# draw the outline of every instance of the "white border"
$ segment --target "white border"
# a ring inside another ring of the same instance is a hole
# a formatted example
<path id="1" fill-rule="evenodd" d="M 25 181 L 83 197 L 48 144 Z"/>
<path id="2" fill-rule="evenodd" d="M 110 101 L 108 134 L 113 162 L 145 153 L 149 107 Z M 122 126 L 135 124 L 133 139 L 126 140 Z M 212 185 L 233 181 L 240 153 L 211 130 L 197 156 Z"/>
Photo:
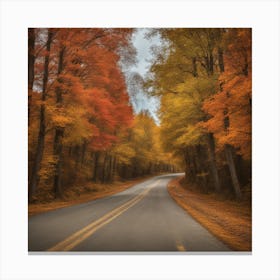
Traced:
<path id="1" fill-rule="evenodd" d="M 1 1 L 1 165 L 1 265 L 0 270 L 1 279 L 162 279 L 280 279 L 279 235 L 279 122 L 279 1 L 120 1 L 60 1 Z M 165 256 L 161 255 L 105 256 L 76 255 L 64 256 L 31 256 L 27 254 L 27 206 L 26 202 L 27 188 L 27 70 L 27 27 L 64 27 L 68 26 L 79 27 L 201 27 L 253 27 L 253 157 L 254 161 L 253 172 L 253 254 L 243 256 L 213 255 Z"/>

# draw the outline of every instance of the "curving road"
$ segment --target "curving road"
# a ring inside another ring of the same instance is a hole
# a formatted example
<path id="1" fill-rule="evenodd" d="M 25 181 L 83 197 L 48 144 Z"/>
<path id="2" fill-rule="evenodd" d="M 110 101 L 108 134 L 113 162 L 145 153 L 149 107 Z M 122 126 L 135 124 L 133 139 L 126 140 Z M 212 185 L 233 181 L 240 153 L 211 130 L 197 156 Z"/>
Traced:
<path id="1" fill-rule="evenodd" d="M 29 217 L 28 244 L 29 252 L 47 251 L 52 252 L 70 251 L 111 252 L 160 252 L 189 251 L 231 251 L 228 247 L 216 238 L 176 204 L 167 192 L 167 185 L 170 180 L 182 174 L 171 174 L 169 175 L 157 176 L 114 195 L 89 202 Z"/>

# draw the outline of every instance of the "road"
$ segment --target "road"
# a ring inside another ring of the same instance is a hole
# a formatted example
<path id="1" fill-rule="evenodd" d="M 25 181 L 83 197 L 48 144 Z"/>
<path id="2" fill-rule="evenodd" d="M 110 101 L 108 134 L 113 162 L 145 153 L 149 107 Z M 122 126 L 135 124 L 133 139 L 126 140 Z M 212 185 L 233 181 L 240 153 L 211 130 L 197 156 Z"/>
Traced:
<path id="1" fill-rule="evenodd" d="M 104 252 L 155 252 L 194 251 L 229 251 L 229 248 L 216 238 L 196 221 L 179 206 L 174 201 L 168 194 L 167 185 L 170 180 L 182 174 L 172 174 L 168 175 L 157 176 L 114 195 L 89 202 L 60 209 L 29 217 L 28 246 L 30 252 L 46 251 L 53 252 L 69 251 Z"/>

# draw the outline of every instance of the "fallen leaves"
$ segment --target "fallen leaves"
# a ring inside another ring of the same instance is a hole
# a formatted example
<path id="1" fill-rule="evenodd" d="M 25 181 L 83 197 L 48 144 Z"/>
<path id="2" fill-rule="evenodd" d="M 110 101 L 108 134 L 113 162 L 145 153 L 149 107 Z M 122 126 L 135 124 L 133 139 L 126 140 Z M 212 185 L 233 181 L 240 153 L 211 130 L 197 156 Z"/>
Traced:
<path id="1" fill-rule="evenodd" d="M 195 219 L 212 233 L 226 244 L 233 250 L 238 251 L 252 251 L 252 226 L 251 207 L 248 201 L 241 202 L 226 200 L 216 194 L 204 194 L 197 191 L 191 190 L 187 187 L 182 187 L 182 178 L 173 180 L 169 183 L 168 188 L 169 193 L 174 200 Z"/>

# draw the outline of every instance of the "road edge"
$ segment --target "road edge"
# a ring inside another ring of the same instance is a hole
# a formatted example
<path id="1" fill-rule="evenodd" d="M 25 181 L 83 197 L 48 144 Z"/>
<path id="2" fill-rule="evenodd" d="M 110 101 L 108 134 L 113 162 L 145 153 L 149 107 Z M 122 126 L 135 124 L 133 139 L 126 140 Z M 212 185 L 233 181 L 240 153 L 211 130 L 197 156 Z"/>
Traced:
<path id="1" fill-rule="evenodd" d="M 54 201 L 47 203 L 32 204 L 28 204 L 28 217 L 30 217 L 35 216 L 39 214 L 48 212 L 63 208 L 85 203 L 106 197 L 110 196 L 123 191 L 143 182 L 159 175 L 153 175 L 128 181 L 123 183 L 122 185 L 116 186 L 110 190 L 104 190 L 97 192 L 91 193 L 93 194 L 87 193 L 83 194 L 77 199 L 79 200 L 64 200 Z"/>
<path id="2" fill-rule="evenodd" d="M 215 229 L 216 224 L 212 223 L 205 223 L 205 219 L 199 216 L 197 212 L 191 205 L 187 205 L 182 195 L 178 193 L 177 192 L 178 188 L 181 187 L 180 181 L 185 177 L 183 175 L 182 177 L 176 178 L 172 180 L 168 183 L 167 188 L 169 194 L 174 201 L 185 211 L 194 219 L 205 228 L 212 234 L 226 245 L 231 249 L 238 252 L 243 252 L 252 253 L 252 246 L 250 249 L 244 248 L 243 248 L 238 244 L 236 244 L 236 242 L 231 241 L 222 233 L 221 233 Z"/>

